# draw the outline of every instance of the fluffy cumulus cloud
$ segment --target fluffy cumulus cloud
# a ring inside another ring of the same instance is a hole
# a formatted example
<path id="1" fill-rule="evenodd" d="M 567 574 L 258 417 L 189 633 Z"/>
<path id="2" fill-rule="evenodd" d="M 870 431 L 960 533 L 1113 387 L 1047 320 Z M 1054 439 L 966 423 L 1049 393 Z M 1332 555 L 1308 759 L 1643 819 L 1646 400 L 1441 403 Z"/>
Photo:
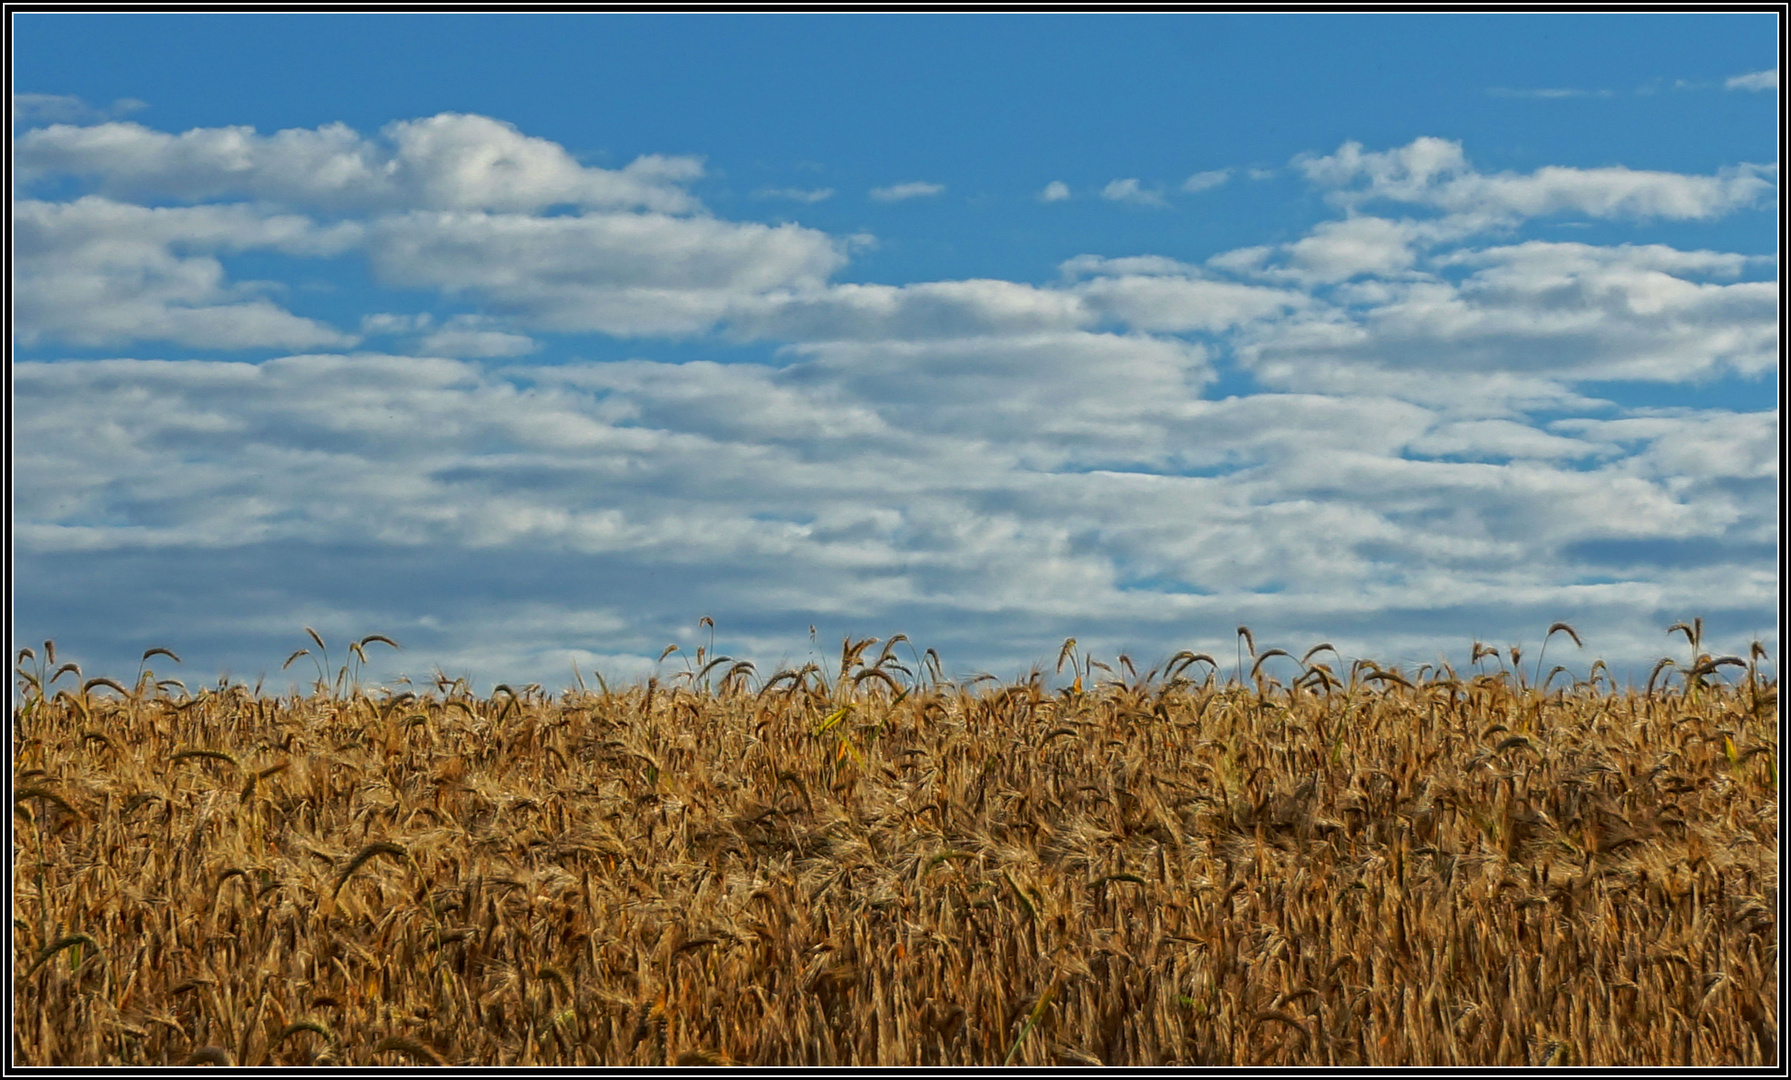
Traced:
<path id="1" fill-rule="evenodd" d="M 1101 197 L 1110 201 L 1140 206 L 1157 207 L 1167 206 L 1167 202 L 1160 192 L 1144 187 L 1137 178 L 1114 179 L 1102 189 Z"/>
<path id="2" fill-rule="evenodd" d="M 1416 259 L 1411 244 L 1411 229 L 1403 224 L 1379 218 L 1363 216 L 1321 224 L 1308 236 L 1290 245 L 1288 249 L 1289 261 L 1298 273 L 1310 280 L 1318 282 L 1334 282 L 1366 275 L 1393 277 L 1408 269 Z"/>
<path id="3" fill-rule="evenodd" d="M 1544 168 L 1530 174 L 1487 176 L 1473 170 L 1457 142 L 1423 137 L 1403 147 L 1373 152 L 1349 143 L 1332 155 L 1299 157 L 1294 164 L 1345 211 L 1297 240 L 1230 251 L 1209 260 L 1209 270 L 1255 283 L 1296 288 L 1307 302 L 1287 306 L 1287 317 L 1242 323 L 1232 338 L 1236 358 L 1267 386 L 1354 394 L 1380 385 L 1413 400 L 1443 402 L 1467 386 L 1487 412 L 1523 407 L 1577 407 L 1571 386 L 1586 381 L 1644 380 L 1668 383 L 1766 375 L 1776 367 L 1779 346 L 1777 284 L 1760 276 L 1776 267 L 1770 259 L 1644 243 L 1596 245 L 1548 240 L 1499 242 L 1527 218 L 1566 214 L 1590 218 L 1701 220 L 1742 209 L 1776 188 L 1776 168 L 1741 168 L 1706 177 L 1615 169 Z M 1392 218 L 1366 213 L 1372 202 L 1413 205 L 1431 216 Z"/>
<path id="4" fill-rule="evenodd" d="M 243 297 L 212 257 L 172 252 L 259 247 L 314 255 L 356 247 L 386 285 L 437 290 L 488 305 L 523 329 L 637 334 L 700 331 L 767 290 L 812 289 L 843 263 L 843 243 L 809 229 L 721 221 L 705 214 L 683 185 L 702 174 L 700 161 L 647 155 L 616 171 L 583 166 L 557 145 L 486 117 L 444 114 L 392 124 L 371 140 L 340 124 L 261 135 L 249 128 L 210 128 L 169 135 L 134 124 L 56 125 L 28 131 L 15 141 L 20 183 L 65 175 L 89 180 L 101 193 L 64 206 L 36 206 L 29 242 L 42 261 L 25 267 L 30 288 L 20 326 L 28 341 L 49 334 L 92 345 L 149 337 L 201 346 L 342 346 L 352 338 L 283 311 L 271 299 Z M 151 211 L 124 198 L 199 201 L 200 206 Z M 103 298 L 107 314 L 95 325 L 84 316 Z M 156 285 L 133 297 L 121 297 L 146 276 Z M 253 220 L 268 205 L 287 211 L 263 222 Z M 483 348 L 515 351 L 510 344 L 487 339 Z M 231 229 L 213 221 L 228 214 Z"/>
<path id="5" fill-rule="evenodd" d="M 1290 647 L 1325 641 L 1392 660 L 1425 661 L 1474 637 L 1527 640 L 1564 618 L 1612 661 L 1643 665 L 1666 648 L 1659 627 L 1697 613 L 1727 625 L 1731 650 L 1775 621 L 1779 423 L 1776 411 L 1621 407 L 1597 396 L 1608 379 L 1675 385 L 1772 376 L 1778 340 L 1776 264 L 1738 254 L 1644 242 L 1589 244 L 1513 235 L 1529 217 L 1695 222 L 1741 211 L 1776 191 L 1776 170 L 1740 166 L 1708 177 L 1609 168 L 1484 175 L 1447 139 L 1300 157 L 1294 166 L 1335 208 L 1301 234 L 1189 262 L 1130 252 L 1081 254 L 1040 284 L 981 277 L 890 285 L 836 281 L 857 242 L 814 229 L 717 218 L 689 194 L 698 161 L 648 156 L 616 171 L 582 165 L 557 144 L 489 118 L 451 114 L 391 124 L 372 138 L 339 126 L 263 134 L 242 127 L 169 133 L 27 101 L 44 125 L 15 135 L 15 342 L 34 353 L 14 363 L 16 626 L 117 665 L 159 644 L 251 676 L 290 651 L 304 624 L 335 638 L 382 631 L 407 644 L 393 670 L 424 678 L 433 663 L 491 681 L 570 683 L 573 663 L 629 678 L 712 614 L 732 651 L 771 666 L 805 660 L 811 623 L 834 635 L 906 632 L 956 665 L 1015 674 L 1070 636 L 1150 662 L 1182 647 L 1218 648 L 1240 620 Z M 352 261 L 390 291 L 339 324 L 295 313 L 281 284 L 230 278 L 231 259 Z M 669 358 L 666 344 L 758 347 L 758 363 Z M 568 359 L 548 346 L 597 334 L 606 360 Z M 1110 200 L 1163 203 L 1137 181 L 1115 181 Z M 1227 169 L 1182 184 L 1220 199 Z M 227 352 L 227 359 L 163 359 L 170 347 Z M 937 184 L 881 189 L 894 200 L 939 193 Z M 108 359 L 65 358 L 67 348 L 106 348 Z M 78 191 L 53 202 L 50 180 Z"/>
<path id="6" fill-rule="evenodd" d="M 361 229 L 352 222 L 323 227 L 300 215 L 272 214 L 244 205 L 151 208 L 90 195 L 65 204 L 22 199 L 14 203 L 14 331 L 21 345 L 56 339 L 78 345 L 107 346 L 145 340 L 216 349 L 338 347 L 353 344 L 353 338 L 317 321 L 296 316 L 258 292 L 254 283 L 229 283 L 217 254 L 261 249 L 303 256 L 332 255 L 357 244 Z"/>
<path id="7" fill-rule="evenodd" d="M 417 211 L 382 218 L 369 229 L 368 248 L 372 265 L 383 281 L 410 288 L 426 288 L 481 301 L 530 328 L 558 331 L 594 331 L 625 335 L 693 332 L 707 329 L 741 306 L 750 307 L 770 293 L 813 292 L 844 262 L 843 244 L 822 233 L 791 224 L 774 226 L 654 213 L 545 216 L 477 211 Z"/>
<path id="8" fill-rule="evenodd" d="M 1061 271 L 1073 283 L 1065 290 L 1079 299 L 1087 309 L 1104 317 L 1143 330 L 1175 332 L 1225 330 L 1307 306 L 1310 298 L 1304 292 L 1219 278 L 1200 269 L 1160 257 L 1105 258 L 1086 256 L 1064 262 Z"/>
<path id="9" fill-rule="evenodd" d="M 231 196 L 336 209 L 356 208 L 531 211 L 559 205 L 608 209 L 636 208 L 672 212 L 692 209 L 696 203 L 683 186 L 703 173 L 700 161 L 684 157 L 644 156 L 619 171 L 585 166 L 552 141 L 522 134 L 511 125 L 483 116 L 445 113 L 430 118 L 392 123 L 370 139 L 339 123 L 315 129 L 290 129 L 263 136 L 251 127 L 200 128 L 173 135 L 130 122 L 84 126 L 58 124 L 27 132 L 15 140 L 15 168 L 21 181 L 53 173 L 91 178 L 102 194 L 192 200 Z"/>

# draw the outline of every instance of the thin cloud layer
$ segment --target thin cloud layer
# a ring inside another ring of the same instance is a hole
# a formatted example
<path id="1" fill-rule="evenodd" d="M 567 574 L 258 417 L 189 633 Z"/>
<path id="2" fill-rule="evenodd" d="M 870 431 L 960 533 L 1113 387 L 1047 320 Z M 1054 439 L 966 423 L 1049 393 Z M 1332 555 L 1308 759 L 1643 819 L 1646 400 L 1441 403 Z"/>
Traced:
<path id="1" fill-rule="evenodd" d="M 756 193 L 758 197 L 786 199 L 804 203 L 816 203 L 824 201 L 832 197 L 835 191 L 831 188 L 811 189 L 789 188 L 779 188 L 777 189 L 763 189 Z"/>
<path id="2" fill-rule="evenodd" d="M 1768 180 L 1763 167 L 1740 164 L 1709 177 L 1615 167 L 1588 169 L 1547 166 L 1527 175 L 1511 173 L 1488 175 L 1472 170 L 1459 142 L 1424 136 L 1401 148 L 1380 152 L 1366 151 L 1359 142 L 1346 142 L 1335 154 L 1322 156 L 1302 155 L 1293 162 L 1313 182 L 1333 189 L 1330 197 L 1341 205 L 1357 206 L 1374 199 L 1410 203 L 1498 219 L 1574 213 L 1600 218 L 1704 220 L 1767 201 L 1776 191 L 1776 169 Z"/>
<path id="3" fill-rule="evenodd" d="M 944 185 L 922 181 L 913 181 L 872 189 L 869 193 L 872 199 L 884 202 L 893 202 L 934 196 L 942 193 L 945 189 Z"/>
<path id="4" fill-rule="evenodd" d="M 1725 375 L 1758 376 L 1774 370 L 1778 354 L 1778 290 L 1775 281 L 1732 281 L 1748 260 L 1714 253 L 1680 252 L 1656 245 L 1607 247 L 1531 241 L 1521 244 L 1445 253 L 1404 277 L 1334 294 L 1332 304 L 1313 305 L 1283 321 L 1250 325 L 1238 338 L 1238 357 L 1268 385 L 1348 392 L 1381 380 L 1405 385 L 1422 397 L 1410 378 L 1419 372 L 1456 378 L 1488 374 L 1565 385 L 1576 381 L 1630 379 L 1686 383 Z M 1384 261 L 1397 271 L 1419 265 L 1416 253 Z"/>
<path id="5" fill-rule="evenodd" d="M 1775 91 L 1779 88 L 1778 69 L 1767 69 L 1735 76 L 1726 80 L 1725 85 L 1727 89 L 1736 89 L 1752 91 Z"/>
<path id="6" fill-rule="evenodd" d="M 1213 189 L 1225 184 L 1231 175 L 1231 169 L 1220 169 L 1200 172 L 1192 175 L 1185 180 L 1181 186 L 1181 190 L 1188 193 L 1196 193 Z"/>
<path id="7" fill-rule="evenodd" d="M 76 124 L 104 120 L 138 111 L 146 107 L 146 103 L 130 97 L 115 100 L 109 108 L 96 108 L 75 96 L 35 93 L 12 95 L 12 125 L 44 123 L 65 123 Z"/>
<path id="8" fill-rule="evenodd" d="M 1611 168 L 1481 174 L 1449 139 L 1299 157 L 1294 167 L 1336 213 L 1285 239 L 1221 252 L 1198 265 L 1144 253 L 1081 254 L 1040 284 L 983 277 L 886 285 L 836 281 L 861 239 L 711 215 L 688 191 L 701 163 L 659 156 L 604 171 L 495 119 L 446 113 L 361 135 L 340 125 L 262 135 L 243 127 L 170 134 L 128 123 L 54 124 L 16 136 L 15 342 L 34 349 L 110 348 L 112 359 L 34 358 L 14 363 L 16 625 L 75 625 L 121 658 L 188 633 L 239 668 L 280 652 L 300 625 L 406 639 L 414 676 L 433 662 L 479 669 L 480 678 L 565 683 L 575 662 L 633 674 L 705 613 L 763 664 L 802 654 L 811 622 L 858 635 L 903 632 L 963 665 L 1011 672 L 1050 654 L 1066 635 L 1151 657 L 1200 644 L 1243 620 L 1292 645 L 1324 639 L 1390 659 L 1458 637 L 1521 637 L 1565 617 L 1612 660 L 1643 663 L 1664 646 L 1636 629 L 1698 612 L 1766 631 L 1776 606 L 1777 412 L 1622 408 L 1597 396 L 1602 382 L 1770 378 L 1779 352 L 1775 262 L 1649 242 L 1577 244 L 1519 234 L 1528 218 L 1701 222 L 1755 206 L 1776 193 L 1776 169 L 1742 165 L 1707 176 Z M 336 326 L 282 307 L 283 282 L 231 281 L 225 261 L 246 252 L 360 263 L 392 293 Z M 668 338 L 687 348 L 757 346 L 760 363 L 655 359 Z M 232 352 L 239 360 L 149 360 L 169 346 Z M 1134 179 L 1102 193 L 1117 202 L 1166 203 Z M 1230 170 L 1212 170 L 1181 185 L 1223 199 Z M 622 338 L 630 359 L 567 360 L 562 342 L 613 356 Z M 879 190 L 894 201 L 943 191 L 919 182 Z M 52 181 L 81 188 L 65 202 L 40 194 Z"/>

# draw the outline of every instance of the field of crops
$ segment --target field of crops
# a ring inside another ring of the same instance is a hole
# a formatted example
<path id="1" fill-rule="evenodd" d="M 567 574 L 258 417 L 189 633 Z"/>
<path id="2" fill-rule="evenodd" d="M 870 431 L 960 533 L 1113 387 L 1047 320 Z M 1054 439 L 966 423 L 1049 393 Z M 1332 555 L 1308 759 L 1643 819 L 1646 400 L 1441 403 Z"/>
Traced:
<path id="1" fill-rule="evenodd" d="M 23 652 L 14 722 L 14 1064 L 939 1065 L 1773 1064 L 1777 1039 L 1777 672 L 1762 656 L 1709 657 L 1689 625 L 1647 687 L 1617 689 L 1598 667 L 1543 676 L 1542 658 L 1479 650 L 1472 669 L 1388 670 L 1320 646 L 1301 657 L 1250 647 L 1240 660 L 1180 654 L 1159 671 L 1096 662 L 1067 643 L 1058 670 L 1012 684 L 947 682 L 903 641 L 847 643 L 837 664 L 771 674 L 700 651 L 686 672 L 629 688 L 504 688 L 482 700 L 454 682 L 364 690 L 326 664 L 310 697 L 269 697 L 232 685 L 190 691 L 142 671 L 133 686 L 57 668 L 52 650 Z M 1557 626 L 1547 652 L 1583 658 Z"/>

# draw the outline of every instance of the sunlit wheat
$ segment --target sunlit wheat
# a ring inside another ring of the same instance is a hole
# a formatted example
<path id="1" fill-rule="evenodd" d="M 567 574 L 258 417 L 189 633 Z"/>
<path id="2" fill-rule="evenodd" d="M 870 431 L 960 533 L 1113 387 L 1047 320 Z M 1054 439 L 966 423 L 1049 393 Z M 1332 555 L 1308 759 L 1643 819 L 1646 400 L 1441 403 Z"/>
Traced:
<path id="1" fill-rule="evenodd" d="M 1314 649 L 1263 648 L 1240 626 L 1235 670 L 1189 651 L 1142 675 L 1128 656 L 1106 663 L 1066 642 L 1056 663 L 1071 685 L 945 681 L 932 651 L 903 664 L 896 642 L 846 641 L 838 664 L 770 673 L 700 647 L 687 671 L 636 687 L 544 693 L 507 685 L 485 700 L 443 676 L 431 693 L 367 693 L 353 676 L 371 635 L 332 673 L 316 632 L 317 682 L 308 697 L 263 697 L 228 683 L 194 692 L 141 671 L 134 690 L 104 679 L 58 690 L 53 648 L 22 652 L 14 727 L 14 1059 L 19 1065 L 755 1065 L 1758 1066 L 1774 1064 L 1777 1041 L 1777 684 L 1762 648 L 1743 658 L 1708 656 L 1696 622 L 1675 626 L 1690 652 L 1662 662 L 1646 690 L 1618 689 L 1598 662 L 1544 672 L 1550 629 L 1532 667 L 1476 643 L 1473 672 L 1402 670 Z"/>

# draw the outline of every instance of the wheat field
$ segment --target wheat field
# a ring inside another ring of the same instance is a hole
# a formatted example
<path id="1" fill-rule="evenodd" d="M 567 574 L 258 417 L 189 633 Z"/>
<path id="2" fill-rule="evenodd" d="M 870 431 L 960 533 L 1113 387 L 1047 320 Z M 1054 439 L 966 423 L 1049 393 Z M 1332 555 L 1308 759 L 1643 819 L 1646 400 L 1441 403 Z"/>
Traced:
<path id="1" fill-rule="evenodd" d="M 1239 660 L 1181 653 L 1158 671 L 1098 662 L 1067 641 L 1056 668 L 1016 682 L 949 682 L 904 640 L 846 642 L 838 663 L 770 674 L 702 650 L 679 676 L 549 696 L 534 686 L 475 697 L 461 681 L 363 690 L 350 673 L 384 637 L 362 638 L 335 674 L 314 631 L 318 682 L 309 696 L 266 696 L 230 683 L 191 692 L 143 667 L 133 685 L 56 666 L 53 646 L 21 652 L 13 732 L 13 1060 L 16 1065 L 1669 1065 L 1773 1065 L 1777 1040 L 1777 677 L 1764 655 L 1710 657 L 1692 623 L 1645 687 L 1616 687 L 1597 663 L 1583 676 L 1477 646 L 1471 670 L 1385 668 L 1320 645 L 1298 658 L 1239 632 Z M 1558 655 L 1575 631 L 1559 623 L 1544 641 Z"/>

